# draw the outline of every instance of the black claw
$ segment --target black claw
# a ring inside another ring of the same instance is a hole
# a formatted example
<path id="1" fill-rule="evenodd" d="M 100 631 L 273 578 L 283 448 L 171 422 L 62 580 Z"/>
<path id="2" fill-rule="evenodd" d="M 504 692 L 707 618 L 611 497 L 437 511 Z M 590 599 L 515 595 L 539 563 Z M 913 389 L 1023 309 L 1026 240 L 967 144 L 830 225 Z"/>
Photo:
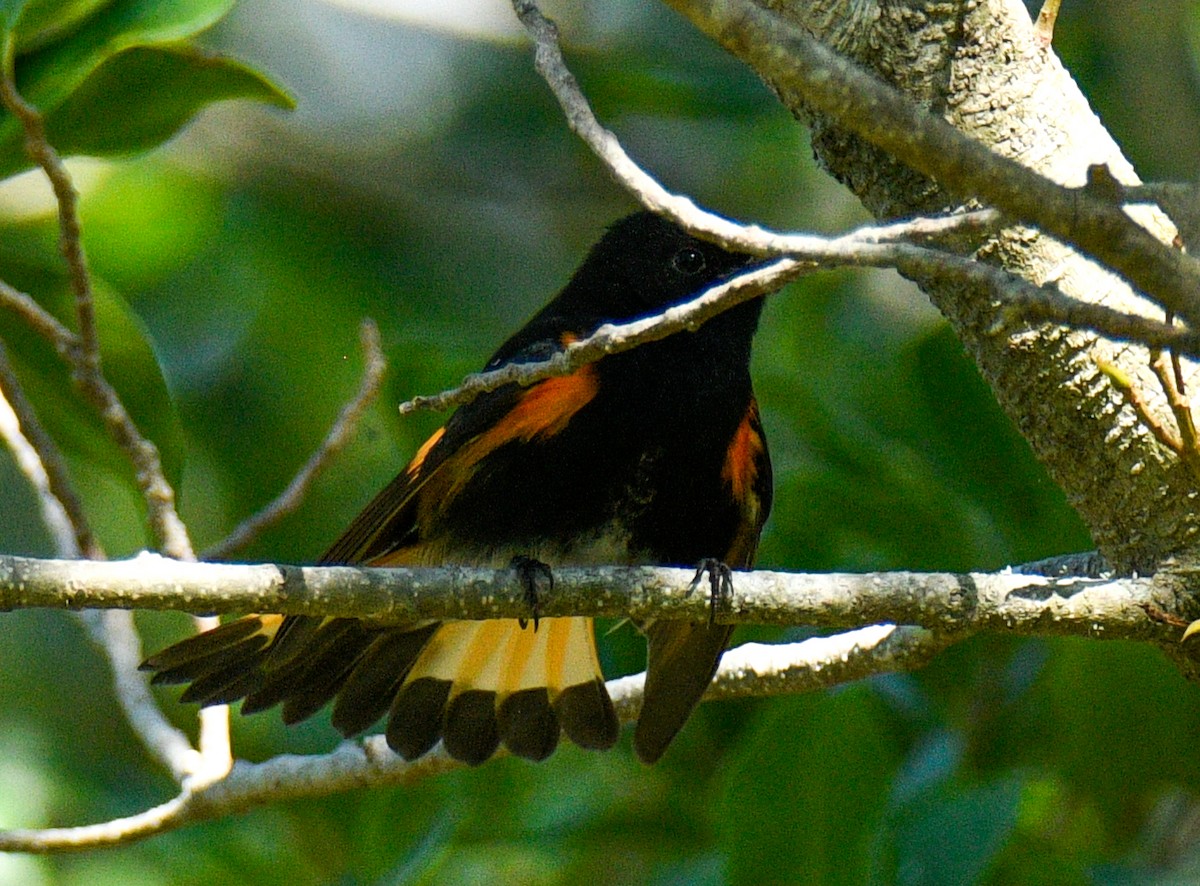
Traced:
<path id="1" fill-rule="evenodd" d="M 546 583 L 546 592 L 552 592 L 554 584 L 553 575 L 549 566 L 543 562 L 527 556 L 520 555 L 513 557 L 510 565 L 517 573 L 524 590 L 524 598 L 529 607 L 535 632 L 539 626 L 541 593 L 539 589 L 539 581 Z M 518 622 L 522 628 L 526 627 L 529 619 L 521 618 Z"/>
<path id="2" fill-rule="evenodd" d="M 715 558 L 706 558 L 699 563 L 695 574 L 687 592 L 689 596 L 697 589 L 706 572 L 709 576 L 710 596 L 709 625 L 715 624 L 715 617 L 719 607 L 723 605 L 728 605 L 732 602 L 733 588 L 732 570 L 727 564 Z"/>

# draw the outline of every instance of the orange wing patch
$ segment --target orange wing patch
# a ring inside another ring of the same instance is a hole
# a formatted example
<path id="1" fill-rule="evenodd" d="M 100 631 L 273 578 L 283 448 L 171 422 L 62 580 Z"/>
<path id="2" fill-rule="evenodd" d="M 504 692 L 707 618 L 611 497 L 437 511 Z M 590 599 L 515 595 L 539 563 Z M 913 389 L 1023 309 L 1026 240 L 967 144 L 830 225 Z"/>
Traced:
<path id="1" fill-rule="evenodd" d="M 407 466 L 405 470 L 406 475 L 411 478 L 415 477 L 421 469 L 429 453 L 437 443 L 441 440 L 445 433 L 445 427 L 443 426 L 434 432 L 419 448 Z"/>
<path id="2" fill-rule="evenodd" d="M 594 368 L 589 365 L 570 375 L 548 379 L 525 390 L 515 405 L 490 428 L 471 440 L 440 466 L 436 476 L 422 492 L 420 523 L 424 523 L 432 516 L 429 512 L 457 494 L 470 480 L 478 464 L 503 445 L 515 441 L 529 441 L 558 434 L 577 413 L 593 399 L 600 388 Z"/>
<path id="3" fill-rule="evenodd" d="M 507 442 L 518 439 L 527 441 L 539 436 L 551 436 L 561 431 L 575 414 L 596 396 L 598 389 L 598 380 L 593 366 L 589 365 L 570 375 L 551 378 L 532 386 L 524 392 L 516 406 L 489 430 L 478 437 L 468 448 L 476 456 L 470 460 L 475 461 Z"/>

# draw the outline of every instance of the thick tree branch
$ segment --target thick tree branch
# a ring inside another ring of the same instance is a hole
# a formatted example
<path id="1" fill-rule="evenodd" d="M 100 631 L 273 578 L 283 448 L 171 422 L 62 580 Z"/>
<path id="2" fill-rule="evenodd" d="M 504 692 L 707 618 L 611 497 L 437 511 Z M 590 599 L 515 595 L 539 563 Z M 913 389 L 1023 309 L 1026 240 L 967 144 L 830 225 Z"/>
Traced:
<path id="1" fill-rule="evenodd" d="M 977 197 L 1017 221 L 1030 224 L 1074 246 L 1122 274 L 1149 297 L 1196 325 L 1200 325 L 1200 262 L 1172 248 L 1135 223 L 1118 203 L 1097 197 L 1087 188 L 1067 188 L 965 135 L 827 47 L 798 25 L 750 0 L 666 0 L 705 33 L 760 70 L 769 70 L 776 84 L 795 92 L 808 107 L 833 119 L 911 167 L 932 178 L 962 199 Z"/>
<path id="2" fill-rule="evenodd" d="M 475 619 L 528 616 L 523 587 L 512 570 L 452 566 L 419 569 L 183 563 L 146 553 L 127 561 L 93 562 L 0 557 L 0 608 L 120 608 L 228 613 L 258 611 L 355 617 L 385 622 L 429 618 Z M 915 624 L 940 632 L 959 635 L 984 630 L 1020 635 L 1067 635 L 1169 641 L 1177 636 L 1145 615 L 1145 605 L 1191 618 L 1187 593 L 1195 577 L 1183 568 L 1141 578 L 1047 576 L 1008 571 L 997 573 L 936 573 L 800 574 L 763 571 L 735 573 L 733 597 L 714 614 L 722 622 L 849 628 L 876 622 Z M 654 567 L 556 568 L 554 591 L 540 603 L 543 616 L 575 615 L 704 620 L 710 616 L 707 596 L 691 591 L 693 571 Z"/>
<path id="3" fill-rule="evenodd" d="M 1145 206 L 1120 207 L 1120 194 L 1095 185 L 1103 177 L 1087 174 L 1101 166 L 1134 199 L 1135 174 L 1053 53 L 1035 34 L 1027 10 L 1016 0 L 954 0 L 948 3 L 891 4 L 874 0 L 788 0 L 764 5 L 745 0 L 671 0 L 676 7 L 757 71 L 793 113 L 812 124 L 814 149 L 819 160 L 881 219 L 935 213 L 972 194 L 990 201 L 1009 217 L 1022 218 L 1076 242 L 1168 305 L 1179 297 L 1197 304 L 1192 261 L 1179 258 L 1167 244 L 1173 233 L 1163 215 Z M 1196 487 L 1191 471 L 1153 438 L 1099 370 L 1097 360 L 1115 365 L 1146 392 L 1154 413 L 1168 412 L 1144 352 L 1050 325 L 1022 328 L 1026 317 L 1070 323 L 1114 335 L 1107 321 L 1141 314 L 1156 323 L 1156 309 L 1107 270 L 1039 232 L 1014 226 L 987 242 L 979 256 L 1035 283 L 1050 282 L 1060 293 L 1116 313 L 1094 324 L 1053 296 L 1007 304 L 973 282 L 965 286 L 952 275 L 911 274 L 951 323 L 1005 409 L 1087 523 L 1101 549 L 1121 570 L 1149 572 L 1171 555 L 1191 556 L 1200 523 L 1187 495 Z M 1146 224 L 1162 243 L 1125 218 L 1126 212 Z M 1175 280 L 1174 295 L 1163 296 L 1162 277 Z"/>

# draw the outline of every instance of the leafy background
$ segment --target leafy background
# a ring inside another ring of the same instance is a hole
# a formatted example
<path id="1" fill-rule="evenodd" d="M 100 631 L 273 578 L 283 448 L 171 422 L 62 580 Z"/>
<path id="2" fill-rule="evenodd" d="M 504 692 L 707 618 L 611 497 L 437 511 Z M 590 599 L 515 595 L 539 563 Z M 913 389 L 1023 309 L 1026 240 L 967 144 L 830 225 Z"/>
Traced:
<path id="1" fill-rule="evenodd" d="M 396 416 L 397 401 L 454 384 L 558 287 L 605 224 L 633 207 L 566 129 L 502 5 L 443 4 L 463 21 L 389 20 L 310 0 L 226 2 L 78 0 L 35 3 L 23 23 L 23 89 L 58 108 L 48 119 L 66 146 L 94 152 L 153 145 L 217 98 L 256 98 L 211 106 L 164 147 L 123 159 L 77 163 L 87 244 L 100 295 L 106 360 L 181 483 L 181 509 L 202 548 L 272 497 L 306 458 L 358 381 L 357 324 L 366 315 L 379 322 L 392 369 L 383 395 L 354 444 L 321 480 L 304 509 L 244 551 L 246 558 L 304 561 L 316 555 L 441 419 Z M 277 805 L 116 850 L 56 858 L 0 857 L 0 882 L 38 884 L 381 883 L 1187 883 L 1200 875 L 1200 695 L 1154 652 L 1131 644 L 980 638 L 952 649 L 918 674 L 886 676 L 818 695 L 703 706 L 660 766 L 640 767 L 625 741 L 607 756 L 564 747 L 544 765 L 505 760 L 422 783 Z M 777 470 L 777 502 L 759 562 L 778 569 L 987 569 L 1090 546 L 1085 530 L 994 404 L 956 342 L 918 292 L 890 273 L 834 273 L 805 279 L 770 301 L 758 341 L 754 369 Z M 755 78 L 651 0 L 557 5 L 572 64 L 603 118 L 664 182 L 727 214 L 788 228 L 835 232 L 867 219 L 813 164 L 804 134 Z M 69 614 L 18 611 L 0 617 L 0 826 L 67 825 L 130 814 L 169 797 L 173 785 L 146 760 L 115 708 L 103 665 Z M 1191 4 L 1068 3 L 1054 42 L 1146 178 L 1197 178 L 1197 14 Z M 107 550 L 121 556 L 147 543 L 129 473 L 37 342 L 0 317 L 0 328 L 47 423 L 63 442 Z M 0 276 L 55 306 L 65 298 L 52 215 L 42 182 L 25 175 L 0 186 Z M 235 749 L 246 758 L 329 750 L 338 738 L 324 718 L 289 731 L 271 713 L 235 721 Z M 48 554 L 29 491 L 0 454 L 0 551 Z M 641 643 L 626 630 L 604 638 L 605 668 L 613 674 L 640 668 Z M 135 50 L 85 33 L 146 14 Z M 147 646 L 156 648 L 186 630 L 178 616 L 143 615 Z M 0 172 L 20 164 L 10 121 L 0 118 Z M 218 20 L 197 42 L 251 65 L 216 62 L 182 39 Z M 162 693 L 172 719 L 190 730 L 194 712 Z M 807 631 L 742 630 L 739 637 L 801 638 Z"/>

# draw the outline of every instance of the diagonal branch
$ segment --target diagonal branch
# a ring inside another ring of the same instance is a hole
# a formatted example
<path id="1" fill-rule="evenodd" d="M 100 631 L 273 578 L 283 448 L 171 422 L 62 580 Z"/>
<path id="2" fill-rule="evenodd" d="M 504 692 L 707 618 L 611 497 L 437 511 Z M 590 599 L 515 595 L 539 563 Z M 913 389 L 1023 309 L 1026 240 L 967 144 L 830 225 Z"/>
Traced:
<path id="1" fill-rule="evenodd" d="M 364 373 L 359 389 L 352 400 L 344 406 L 322 443 L 279 496 L 268 505 L 236 527 L 226 538 L 202 552 L 201 560 L 224 560 L 233 552 L 246 546 L 264 530 L 297 509 L 303 501 L 313 481 L 336 454 L 341 451 L 353 436 L 360 420 L 368 407 L 379 394 L 387 364 L 380 347 L 378 329 L 372 321 L 366 319 L 360 329 L 360 339 L 364 354 Z"/>
<path id="2" fill-rule="evenodd" d="M 7 355 L 7 349 L 0 342 L 0 437 L 13 454 L 19 468 L 35 491 L 42 509 L 43 522 L 53 538 L 58 556 L 70 559 L 82 556 L 94 557 L 102 553 L 96 541 L 60 450 L 41 424 L 32 405 L 28 400 Z"/>
<path id="3" fill-rule="evenodd" d="M 3 52 L 3 70 L 0 74 L 0 104 L 14 116 L 24 129 L 26 151 L 35 164 L 42 169 L 52 187 L 58 211 L 61 251 L 68 269 L 71 287 L 75 297 L 76 315 L 79 327 L 80 352 L 78 358 L 88 371 L 99 374 L 101 370 L 101 358 L 91 277 L 82 241 L 82 232 L 78 212 L 79 196 L 60 156 L 47 139 L 44 122 L 39 110 L 25 101 L 16 86 L 14 64 L 15 41 L 10 31 L 5 37 Z"/>
<path id="4" fill-rule="evenodd" d="M 3 69 L 0 73 L 0 102 L 24 127 L 26 151 L 45 173 L 52 186 L 58 207 L 61 247 L 68 269 L 75 298 L 78 333 L 71 333 L 21 293 L 6 285 L 0 287 L 0 297 L 7 306 L 17 309 L 35 329 L 52 340 L 69 365 L 77 387 L 101 415 L 114 441 L 124 450 L 134 467 L 138 486 L 147 504 L 150 522 L 165 552 L 180 559 L 195 559 L 186 528 L 175 509 L 175 493 L 164 475 L 157 447 L 141 433 L 102 370 L 91 281 L 81 237 L 82 233 L 78 213 L 78 194 L 60 157 L 46 139 L 44 123 L 38 110 L 23 100 L 14 81 L 12 35 L 8 34 L 3 49 Z"/>
<path id="5" fill-rule="evenodd" d="M 710 289 L 691 301 L 659 314 L 624 324 L 606 324 L 587 338 L 574 342 L 547 360 L 507 364 L 495 370 L 468 375 L 460 385 L 435 395 L 419 395 L 399 405 L 401 415 L 421 409 L 444 410 L 458 407 L 485 393 L 509 384 L 529 385 L 549 377 L 570 374 L 588 363 L 697 326 L 721 312 L 754 297 L 773 292 L 795 278 L 817 269 L 849 266 L 891 268 L 932 279 L 950 277 L 982 287 L 988 297 L 1002 305 L 993 331 L 999 332 L 1024 323 L 1053 322 L 1096 331 L 1115 340 L 1131 341 L 1200 357 L 1200 332 L 1068 297 L 1053 285 L 1037 286 L 1002 269 L 955 254 L 902 242 L 902 236 L 927 237 L 932 230 L 939 236 L 960 229 L 950 225 L 938 226 L 942 219 L 919 218 L 909 222 L 860 229 L 839 237 L 827 238 L 811 235 L 787 235 L 789 256 L 761 266 Z M 946 222 L 966 217 L 952 215 Z M 977 221 L 968 220 L 969 230 Z"/>
<path id="6" fill-rule="evenodd" d="M 972 139 L 822 44 L 796 24 L 750 0 L 666 0 L 707 35 L 769 77 L 774 86 L 800 99 L 806 106 L 829 117 L 964 199 L 975 196 L 1017 222 L 1033 225 L 1114 269 L 1154 301 L 1196 326 L 1200 324 L 1200 261 L 1165 244 L 1131 219 L 1119 202 L 1108 200 L 1087 188 L 1067 188 Z"/>

